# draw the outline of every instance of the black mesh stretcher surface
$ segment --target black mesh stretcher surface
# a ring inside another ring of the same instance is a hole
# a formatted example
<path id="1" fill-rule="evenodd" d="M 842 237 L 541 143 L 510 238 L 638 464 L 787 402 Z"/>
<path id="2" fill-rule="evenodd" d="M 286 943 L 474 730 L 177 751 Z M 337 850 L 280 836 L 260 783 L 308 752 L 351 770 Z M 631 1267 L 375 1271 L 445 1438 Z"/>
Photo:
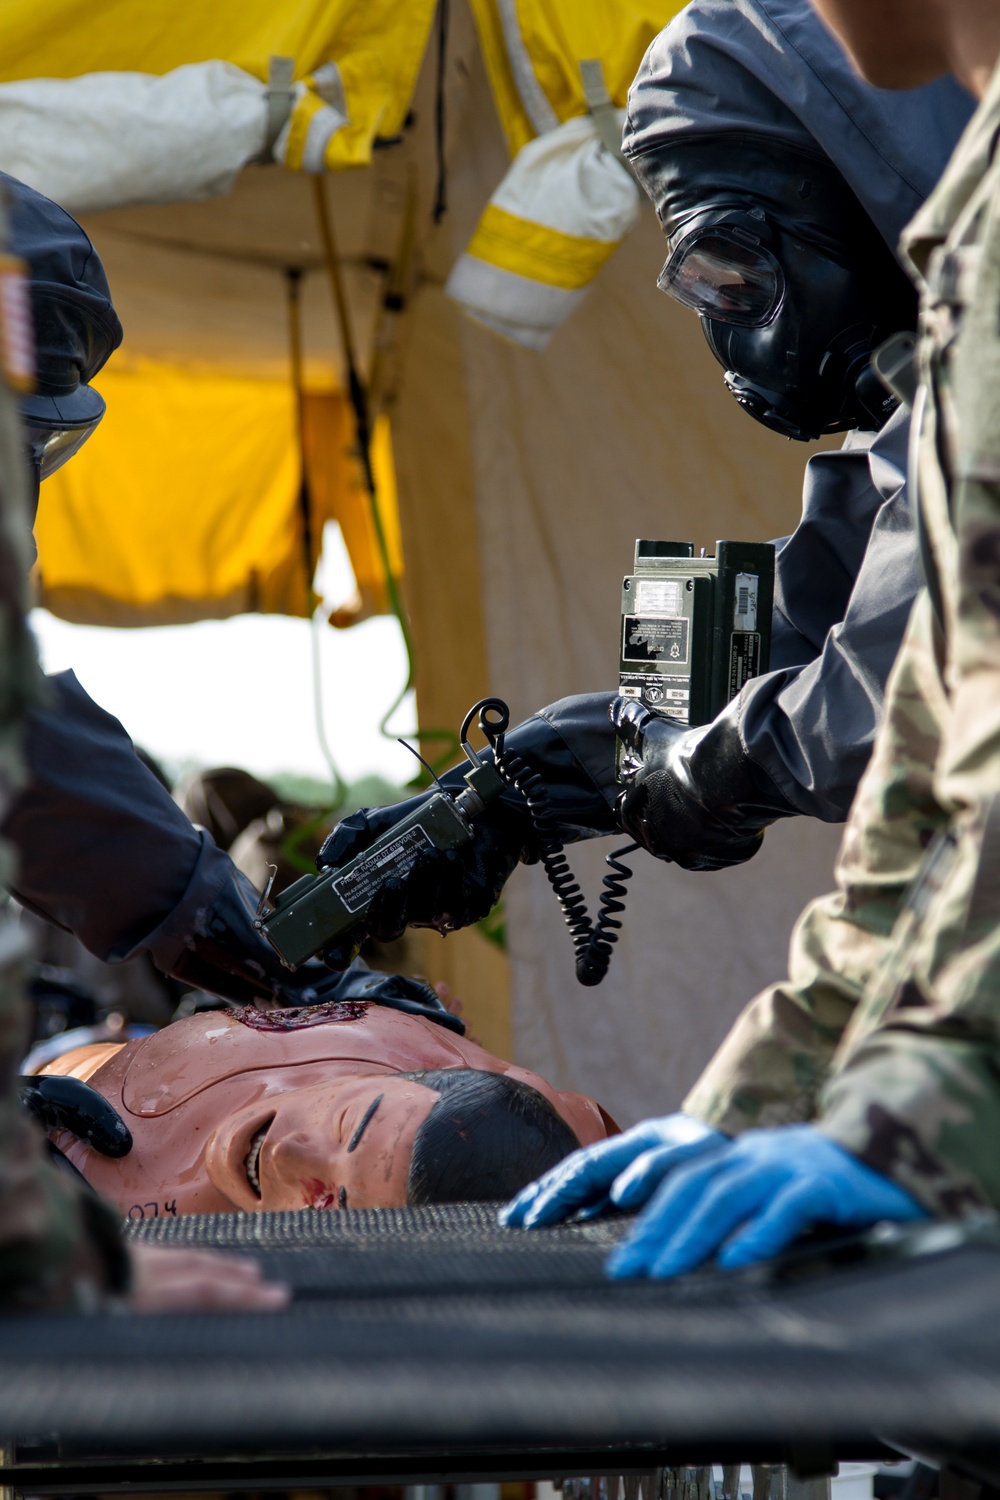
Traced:
<path id="1" fill-rule="evenodd" d="M 491 1206 L 469 1205 L 441 1209 L 286 1213 L 145 1221 L 132 1232 L 158 1242 L 211 1245 L 252 1253 L 297 1293 L 287 1312 L 265 1315 L 30 1317 L 0 1319 L 0 1441 L 7 1442 L 6 1472 L 20 1488 L 41 1493 L 65 1472 L 72 1488 L 123 1484 L 150 1460 L 221 1464 L 230 1477 L 245 1463 L 313 1464 L 311 1478 L 381 1478 L 628 1471 L 666 1463 L 872 1456 L 887 1442 L 931 1456 L 959 1451 L 1000 1455 L 1000 1247 L 988 1241 L 957 1244 L 940 1230 L 925 1232 L 922 1254 L 829 1266 L 798 1261 L 780 1278 L 705 1272 L 671 1284 L 606 1282 L 601 1263 L 623 1226 L 616 1222 L 536 1232 L 498 1230 Z M 100 1480 L 81 1484 L 89 1463 Z"/>

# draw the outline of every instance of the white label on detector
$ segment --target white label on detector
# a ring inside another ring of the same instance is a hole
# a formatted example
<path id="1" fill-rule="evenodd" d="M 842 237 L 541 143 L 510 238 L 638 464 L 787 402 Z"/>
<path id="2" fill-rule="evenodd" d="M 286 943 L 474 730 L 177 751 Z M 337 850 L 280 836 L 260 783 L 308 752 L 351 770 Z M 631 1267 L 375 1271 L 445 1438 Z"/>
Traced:
<path id="1" fill-rule="evenodd" d="M 759 575 L 739 572 L 735 579 L 735 603 L 733 629 L 738 632 L 755 632 L 757 627 Z"/>
<path id="2" fill-rule="evenodd" d="M 637 579 L 635 613 L 640 614 L 676 617 L 683 615 L 683 583 L 677 580 L 649 579 Z"/>
<path id="3" fill-rule="evenodd" d="M 353 913 L 368 905 L 388 874 L 403 876 L 409 872 L 420 853 L 426 848 L 433 848 L 432 842 L 425 830 L 418 825 L 410 828 L 362 860 L 348 873 L 332 883 L 332 887 L 348 911 Z"/>

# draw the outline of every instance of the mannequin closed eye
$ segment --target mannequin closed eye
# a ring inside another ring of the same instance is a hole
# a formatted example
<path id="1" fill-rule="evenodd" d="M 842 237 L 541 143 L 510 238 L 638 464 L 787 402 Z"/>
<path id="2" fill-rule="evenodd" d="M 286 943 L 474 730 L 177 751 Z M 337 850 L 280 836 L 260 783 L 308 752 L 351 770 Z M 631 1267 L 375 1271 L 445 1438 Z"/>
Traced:
<path id="1" fill-rule="evenodd" d="M 348 1153 L 353 1153 L 360 1143 L 365 1131 L 375 1114 L 384 1097 L 384 1093 L 380 1093 L 369 1105 L 361 1121 L 354 1132 L 347 1146 Z"/>

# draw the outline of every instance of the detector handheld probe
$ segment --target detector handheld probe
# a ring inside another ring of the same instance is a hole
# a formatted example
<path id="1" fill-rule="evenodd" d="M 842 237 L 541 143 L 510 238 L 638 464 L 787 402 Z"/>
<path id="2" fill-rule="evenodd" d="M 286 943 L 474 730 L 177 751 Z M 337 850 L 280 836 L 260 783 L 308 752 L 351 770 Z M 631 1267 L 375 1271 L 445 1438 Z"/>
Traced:
<path id="1" fill-rule="evenodd" d="M 362 922 L 376 893 L 387 879 L 406 878 L 423 849 L 454 850 L 474 839 L 473 822 L 504 789 L 505 782 L 493 765 L 482 760 L 466 741 L 462 744 L 471 766 L 465 776 L 466 788 L 455 796 L 441 790 L 395 825 L 348 864 L 316 875 L 306 874 L 277 896 L 272 910 L 259 910 L 254 923 L 290 969 L 298 966 Z"/>

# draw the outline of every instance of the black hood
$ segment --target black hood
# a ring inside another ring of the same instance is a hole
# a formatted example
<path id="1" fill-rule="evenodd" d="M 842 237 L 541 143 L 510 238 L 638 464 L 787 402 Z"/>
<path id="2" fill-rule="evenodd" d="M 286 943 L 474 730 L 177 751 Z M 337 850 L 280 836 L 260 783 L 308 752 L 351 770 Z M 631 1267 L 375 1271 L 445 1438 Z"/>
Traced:
<path id="1" fill-rule="evenodd" d="M 972 97 L 950 78 L 912 91 L 877 90 L 857 77 L 838 44 L 805 0 L 692 0 L 651 43 L 630 91 L 622 148 L 659 213 L 676 182 L 670 159 L 672 147 L 694 138 L 748 136 L 798 152 L 821 152 L 837 169 L 891 250 L 896 253 L 900 232 L 932 190 L 976 105 Z"/>
<path id="2" fill-rule="evenodd" d="M 104 405 L 98 394 L 87 387 L 122 341 L 123 331 L 114 309 L 103 265 L 87 234 L 68 213 L 38 192 L 4 173 L 0 174 L 9 214 L 11 250 L 28 263 L 36 348 L 36 391 L 21 402 L 25 413 L 34 422 L 57 427 L 82 423 L 100 415 Z"/>

